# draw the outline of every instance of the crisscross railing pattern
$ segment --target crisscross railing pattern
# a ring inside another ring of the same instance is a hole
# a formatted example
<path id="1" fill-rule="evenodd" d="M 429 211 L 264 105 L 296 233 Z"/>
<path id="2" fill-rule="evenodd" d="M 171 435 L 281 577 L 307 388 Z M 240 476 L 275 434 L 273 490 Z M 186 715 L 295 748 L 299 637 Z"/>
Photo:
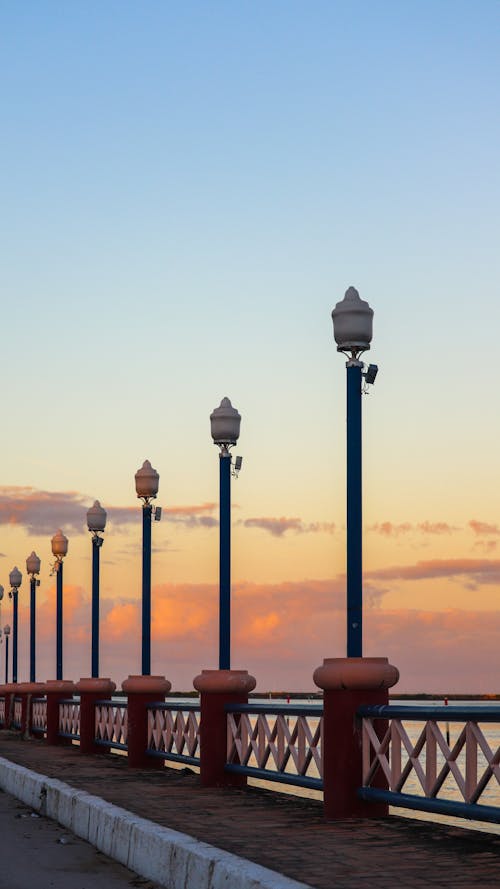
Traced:
<path id="1" fill-rule="evenodd" d="M 380 798 L 382 792 L 388 800 L 392 796 L 394 805 L 415 803 L 412 807 L 490 821 L 500 821 L 500 809 L 486 805 L 477 805 L 480 799 L 487 802 L 489 784 L 500 785 L 500 745 L 492 749 L 481 727 L 481 722 L 500 722 L 500 707 L 484 706 L 464 707 L 364 707 L 359 711 L 363 718 L 363 797 Z M 387 791 L 376 790 L 373 786 L 377 775 L 385 778 Z M 390 720 L 382 732 L 377 729 L 377 719 Z M 453 723 L 453 741 L 449 742 L 449 729 L 442 727 Z M 412 731 L 408 728 L 407 723 L 421 723 Z"/>
<path id="2" fill-rule="evenodd" d="M 95 715 L 95 739 L 96 743 L 115 748 L 127 750 L 128 715 L 127 702 L 116 702 L 109 700 L 96 702 Z"/>
<path id="3" fill-rule="evenodd" d="M 22 719 L 22 699 L 18 697 L 15 697 L 14 700 L 13 723 L 13 727 L 17 729 L 21 729 Z"/>
<path id="4" fill-rule="evenodd" d="M 160 702 L 148 705 L 148 743 L 147 750 L 148 754 L 160 756 L 166 760 L 183 762 L 189 764 L 198 765 L 200 744 L 199 723 L 200 708 L 198 704 L 173 704 Z"/>
<path id="5" fill-rule="evenodd" d="M 32 711 L 31 728 L 33 732 L 45 733 L 47 729 L 47 702 L 46 698 L 33 698 L 32 703 Z"/>
<path id="6" fill-rule="evenodd" d="M 74 739 L 79 739 L 80 735 L 80 703 L 78 699 L 67 699 L 59 702 L 59 735 Z"/>
<path id="7" fill-rule="evenodd" d="M 227 770 L 240 772 L 255 777 L 317 789 L 322 789 L 322 705 L 303 706 L 246 704 L 228 707 L 228 741 Z"/>

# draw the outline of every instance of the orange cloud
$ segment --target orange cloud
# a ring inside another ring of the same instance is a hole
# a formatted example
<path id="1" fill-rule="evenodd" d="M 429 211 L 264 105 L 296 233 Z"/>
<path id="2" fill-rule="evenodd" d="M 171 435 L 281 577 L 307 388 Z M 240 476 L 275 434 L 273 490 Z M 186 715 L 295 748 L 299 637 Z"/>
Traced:
<path id="1" fill-rule="evenodd" d="M 414 524 L 407 522 L 397 524 L 387 521 L 380 523 L 376 523 L 368 527 L 367 530 L 388 537 L 397 537 L 403 534 L 418 533 L 434 535 L 449 534 L 460 529 L 445 522 L 440 521 L 435 522 L 426 521 Z"/>
<path id="2" fill-rule="evenodd" d="M 280 537 L 284 535 L 287 531 L 292 531 L 296 533 L 333 533 L 335 529 L 335 523 L 321 522 L 305 523 L 298 517 L 257 517 L 245 519 L 241 522 L 245 527 L 252 528 L 258 528 L 266 531 L 273 536 Z"/>
<path id="3" fill-rule="evenodd" d="M 43 534 L 52 534 L 59 526 L 74 534 L 84 533 L 86 529 L 86 513 L 92 499 L 85 495 L 74 491 L 57 492 L 39 490 L 31 487 L 11 486 L 0 486 L 0 524 L 22 525 L 30 535 Z M 211 514 L 217 505 L 213 503 L 204 503 L 199 505 L 167 507 L 164 511 L 171 521 L 189 528 L 218 526 L 218 520 Z M 140 522 L 138 507 L 122 507 L 103 504 L 106 509 L 109 522 L 117 527 Z"/>
<path id="4" fill-rule="evenodd" d="M 232 599 L 232 666 L 244 667 L 257 676 L 260 690 L 313 690 L 312 673 L 324 657 L 345 656 L 346 616 L 345 580 L 341 575 L 331 580 L 284 581 L 278 584 L 234 583 Z M 401 691 L 469 692 L 495 692 L 500 666 L 500 613 L 496 611 L 434 611 L 373 608 L 367 602 L 364 611 L 364 652 L 366 656 L 386 656 L 401 670 Z M 152 588 L 152 671 L 170 678 L 176 690 L 188 690 L 199 669 L 216 667 L 218 651 L 218 584 L 163 584 Z M 101 674 L 120 682 L 126 676 L 140 671 L 141 616 L 139 600 L 102 601 L 101 636 Z M 64 589 L 64 674 L 70 678 L 90 675 L 90 596 L 80 587 L 67 584 Z M 37 642 L 38 678 L 53 678 L 55 669 L 55 585 L 45 592 L 37 608 Z M 20 599 L 20 679 L 28 678 L 29 612 L 27 596 Z M 11 623 L 10 604 L 3 603 L 3 621 Z"/>
<path id="5" fill-rule="evenodd" d="M 500 583 L 500 560 L 476 559 L 462 559 L 438 559 L 419 561 L 412 565 L 389 566 L 367 572 L 366 577 L 375 580 L 418 580 L 442 577 L 455 578 L 460 577 L 476 585 Z"/>
<path id="6" fill-rule="evenodd" d="M 491 535 L 500 536 L 500 530 L 497 524 L 492 524 L 485 522 L 474 520 L 470 520 L 468 524 L 473 531 L 476 535 Z"/>

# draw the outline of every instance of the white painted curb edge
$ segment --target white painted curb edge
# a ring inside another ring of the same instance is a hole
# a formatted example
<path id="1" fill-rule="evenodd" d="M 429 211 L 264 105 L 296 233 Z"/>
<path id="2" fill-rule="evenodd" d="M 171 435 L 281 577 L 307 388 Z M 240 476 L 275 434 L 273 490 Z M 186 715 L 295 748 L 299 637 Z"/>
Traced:
<path id="1" fill-rule="evenodd" d="M 107 855 L 141 876 L 154 881 L 167 889 L 311 889 L 307 885 L 288 878 L 276 872 L 197 840 L 185 834 L 157 825 L 88 793 L 57 780 L 36 773 L 0 757 L 0 787 L 36 811 L 54 820 Z"/>

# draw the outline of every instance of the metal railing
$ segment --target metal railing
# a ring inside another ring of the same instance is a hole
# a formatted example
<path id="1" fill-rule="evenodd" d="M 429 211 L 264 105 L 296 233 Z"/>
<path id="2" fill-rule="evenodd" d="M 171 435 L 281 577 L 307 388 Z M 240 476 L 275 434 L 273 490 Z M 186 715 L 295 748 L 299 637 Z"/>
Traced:
<path id="1" fill-rule="evenodd" d="M 490 784 L 500 785 L 500 743 L 492 749 L 480 724 L 500 724 L 500 705 L 445 706 L 364 706 L 357 711 L 362 720 L 363 757 L 363 785 L 358 792 L 364 800 L 385 801 L 391 805 L 445 815 L 496 823 L 500 823 L 500 806 L 478 803 L 480 799 L 494 798 Z M 387 789 L 375 786 L 382 777 Z M 453 740 L 450 740 L 449 724 L 453 725 Z"/>
<path id="2" fill-rule="evenodd" d="M 96 702 L 95 713 L 95 743 L 99 745 L 127 751 L 128 717 L 127 701 L 100 700 Z"/>
<path id="3" fill-rule="evenodd" d="M 80 740 L 80 701 L 76 698 L 67 699 L 59 701 L 59 729 L 58 734 L 69 739 L 76 740 Z"/>
<path id="4" fill-rule="evenodd" d="M 244 704 L 227 706 L 228 736 L 227 771 L 246 775 L 250 777 L 322 791 L 322 749 L 323 705 L 294 705 Z"/>
<path id="5" fill-rule="evenodd" d="M 5 696 L 1 696 L 0 699 L 0 724 L 5 725 L 6 717 L 6 701 Z"/>
<path id="6" fill-rule="evenodd" d="M 13 713 L 12 728 L 20 730 L 22 726 L 22 698 L 15 696 L 14 699 L 14 706 Z"/>
<path id="7" fill-rule="evenodd" d="M 162 758 L 167 761 L 178 762 L 190 765 L 199 766 L 200 735 L 199 731 L 200 719 L 200 703 L 177 703 L 173 702 L 155 702 L 148 705 L 148 732 L 147 751 L 148 755 Z"/>
<path id="8" fill-rule="evenodd" d="M 47 701 L 46 697 L 32 697 L 31 732 L 42 734 L 46 733 L 47 727 Z"/>

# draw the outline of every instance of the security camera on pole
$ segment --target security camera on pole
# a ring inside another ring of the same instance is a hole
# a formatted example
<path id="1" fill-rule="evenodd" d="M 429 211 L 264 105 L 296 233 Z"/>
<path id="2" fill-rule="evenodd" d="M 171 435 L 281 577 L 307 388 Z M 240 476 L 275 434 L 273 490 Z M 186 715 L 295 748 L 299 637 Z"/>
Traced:
<path id="1" fill-rule="evenodd" d="M 231 623 L 230 619 L 231 603 L 231 504 L 230 491 L 232 464 L 230 448 L 235 445 L 239 437 L 241 416 L 226 396 L 210 416 L 212 439 L 219 448 L 219 489 L 220 493 L 219 570 L 219 670 L 203 670 L 201 674 L 195 677 L 193 685 L 201 694 L 201 716 L 200 775 L 202 786 L 234 785 L 241 786 L 246 783 L 246 776 L 226 772 L 227 721 L 225 708 L 227 704 L 248 703 L 248 693 L 255 688 L 256 680 L 245 670 L 231 670 Z M 241 458 L 237 457 L 232 474 L 237 474 L 241 466 Z"/>
<path id="2" fill-rule="evenodd" d="M 361 397 L 366 385 L 374 382 L 377 372 L 376 364 L 366 369 L 359 356 L 370 349 L 374 312 L 354 287 L 349 287 L 343 299 L 335 307 L 332 314 L 337 350 L 347 356 L 347 632 L 347 658 L 327 658 L 314 674 L 314 681 L 324 692 L 324 730 L 323 739 L 324 761 L 324 807 L 326 817 L 332 819 L 384 816 L 389 811 L 385 803 L 366 803 L 358 798 L 357 792 L 362 782 L 361 740 L 353 732 L 353 726 L 357 726 L 356 711 L 361 704 L 388 704 L 388 689 L 398 681 L 399 671 L 385 658 L 363 658 L 362 653 L 362 422 Z"/>

